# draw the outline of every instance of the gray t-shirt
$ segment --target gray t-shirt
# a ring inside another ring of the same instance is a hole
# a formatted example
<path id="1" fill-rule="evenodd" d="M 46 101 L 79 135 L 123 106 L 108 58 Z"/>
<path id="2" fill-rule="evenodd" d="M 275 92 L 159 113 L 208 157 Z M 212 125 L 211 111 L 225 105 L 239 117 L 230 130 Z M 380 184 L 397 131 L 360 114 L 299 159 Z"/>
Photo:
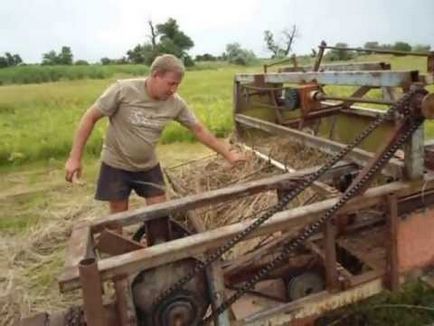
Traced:
<path id="1" fill-rule="evenodd" d="M 109 123 L 102 151 L 102 161 L 113 167 L 129 171 L 145 171 L 158 164 L 155 152 L 155 146 L 164 128 L 170 121 L 175 120 L 188 128 L 192 127 L 198 120 L 188 108 L 185 102 L 177 93 L 165 100 L 161 101 L 150 98 L 145 87 L 146 78 L 135 79 L 119 80 L 110 86 L 95 102 L 95 106 L 105 115 L 109 117 Z"/>

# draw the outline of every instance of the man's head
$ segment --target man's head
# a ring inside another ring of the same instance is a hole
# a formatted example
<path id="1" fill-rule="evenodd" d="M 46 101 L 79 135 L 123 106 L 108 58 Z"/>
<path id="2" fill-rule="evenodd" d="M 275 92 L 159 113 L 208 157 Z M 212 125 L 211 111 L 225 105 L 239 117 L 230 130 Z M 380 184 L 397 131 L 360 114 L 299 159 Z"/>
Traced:
<path id="1" fill-rule="evenodd" d="M 147 81 L 147 89 L 150 96 L 155 99 L 162 100 L 166 100 L 175 93 L 183 77 L 185 68 L 182 62 L 174 56 L 169 54 L 164 54 L 156 58 L 151 65 L 150 70 L 150 76 Z"/>

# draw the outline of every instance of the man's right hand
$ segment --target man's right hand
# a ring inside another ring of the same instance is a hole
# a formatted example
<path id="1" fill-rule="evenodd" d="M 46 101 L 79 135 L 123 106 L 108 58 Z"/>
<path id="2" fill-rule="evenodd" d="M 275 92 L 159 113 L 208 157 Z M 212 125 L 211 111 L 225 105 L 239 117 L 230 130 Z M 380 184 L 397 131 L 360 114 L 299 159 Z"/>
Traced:
<path id="1" fill-rule="evenodd" d="M 65 165 L 65 169 L 66 173 L 65 176 L 66 181 L 73 183 L 74 183 L 81 177 L 82 169 L 81 163 L 80 160 L 72 159 L 74 158 L 69 158 L 66 163 Z"/>

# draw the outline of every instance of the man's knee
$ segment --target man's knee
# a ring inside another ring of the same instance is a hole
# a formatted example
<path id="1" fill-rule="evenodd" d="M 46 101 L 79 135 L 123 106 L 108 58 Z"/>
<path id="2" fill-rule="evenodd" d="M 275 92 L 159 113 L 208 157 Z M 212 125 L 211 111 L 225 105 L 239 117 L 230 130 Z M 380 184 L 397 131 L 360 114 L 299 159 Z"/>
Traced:
<path id="1" fill-rule="evenodd" d="M 110 206 L 110 211 L 112 214 L 115 213 L 126 211 L 128 210 L 128 200 L 120 200 L 116 201 L 111 201 L 109 202 Z"/>

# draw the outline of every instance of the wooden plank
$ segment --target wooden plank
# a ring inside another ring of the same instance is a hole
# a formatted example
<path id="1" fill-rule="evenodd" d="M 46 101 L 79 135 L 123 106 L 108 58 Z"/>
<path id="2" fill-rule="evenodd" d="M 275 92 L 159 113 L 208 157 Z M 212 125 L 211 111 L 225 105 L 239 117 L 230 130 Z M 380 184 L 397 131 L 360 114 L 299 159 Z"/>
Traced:
<path id="1" fill-rule="evenodd" d="M 158 266 L 204 253 L 211 249 L 215 249 L 243 230 L 252 223 L 252 219 L 244 221 L 205 232 L 133 252 L 110 258 L 100 260 L 98 266 L 103 280 L 107 280 L 119 275 L 129 274 L 138 271 Z M 246 240 L 257 236 L 273 233 L 277 231 L 285 231 L 314 221 L 322 214 L 336 204 L 338 199 L 333 198 L 305 206 L 277 213 L 246 238 Z M 384 196 L 390 193 L 396 193 L 399 197 L 408 195 L 420 191 L 423 184 L 426 191 L 434 187 L 434 179 L 427 179 L 423 181 L 405 182 L 395 182 L 367 190 L 363 195 L 352 198 L 339 212 L 346 213 L 377 205 L 384 202 Z M 62 291 L 74 289 L 79 287 L 77 270 L 73 268 L 65 271 L 59 279 L 59 284 Z"/>
<path id="2" fill-rule="evenodd" d="M 237 122 L 249 127 L 256 128 L 272 134 L 282 135 L 288 137 L 293 141 L 312 148 L 318 149 L 325 153 L 332 155 L 335 155 L 347 146 L 344 144 L 334 141 L 304 133 L 297 130 L 282 126 L 269 122 L 263 120 L 240 114 L 237 114 L 235 118 Z M 360 165 L 363 166 L 374 157 L 374 153 L 369 152 L 358 148 L 356 148 L 346 155 L 346 159 L 351 160 Z M 391 159 L 387 165 L 384 168 L 382 172 L 397 178 L 402 177 L 403 163 L 395 159 Z"/>
<path id="3" fill-rule="evenodd" d="M 133 211 L 129 211 L 106 216 L 97 220 L 92 223 L 92 231 L 97 232 L 101 231 L 108 225 L 115 223 L 123 226 L 154 219 L 162 216 L 166 216 L 173 212 L 182 212 L 190 209 L 202 207 L 211 204 L 235 199 L 265 191 L 272 190 L 279 188 L 288 188 L 291 183 L 298 180 L 303 177 L 314 172 L 320 168 L 318 166 L 312 168 L 304 169 L 293 173 L 289 173 L 235 185 L 228 187 L 216 190 L 188 196 L 180 199 L 176 199 L 146 207 Z M 331 169 L 324 174 L 322 180 L 340 175 L 354 169 L 354 165 L 346 163 L 338 163 Z"/>

